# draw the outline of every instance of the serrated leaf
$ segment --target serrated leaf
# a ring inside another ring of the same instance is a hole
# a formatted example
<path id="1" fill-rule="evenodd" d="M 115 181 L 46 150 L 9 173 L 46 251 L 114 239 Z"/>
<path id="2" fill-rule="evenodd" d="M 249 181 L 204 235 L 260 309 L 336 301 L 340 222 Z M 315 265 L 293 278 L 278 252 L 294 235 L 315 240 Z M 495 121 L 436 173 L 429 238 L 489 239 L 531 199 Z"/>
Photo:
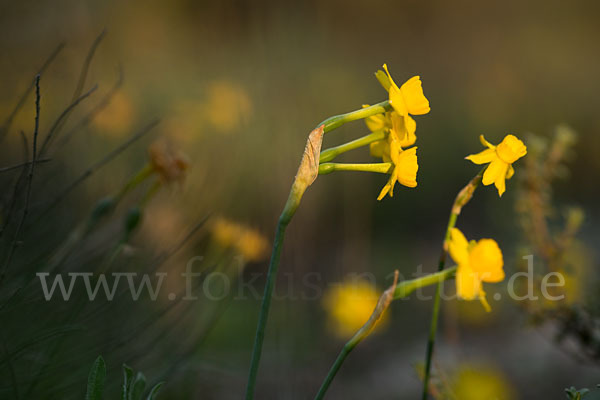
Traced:
<path id="1" fill-rule="evenodd" d="M 147 400 L 155 400 L 155 398 L 158 392 L 162 386 L 165 382 L 159 382 L 152 388 L 146 399 Z"/>
<path id="2" fill-rule="evenodd" d="M 102 398 L 105 376 L 106 378 L 106 366 L 105 362 L 101 356 L 98 356 L 95 361 L 89 373 L 88 378 L 85 400 L 101 400 Z"/>
<path id="3" fill-rule="evenodd" d="M 138 372 L 136 376 L 135 380 L 129 389 L 129 396 L 128 400 L 141 400 L 146 384 L 146 379 L 143 373 Z"/>
<path id="4" fill-rule="evenodd" d="M 123 380 L 123 384 L 121 394 L 121 400 L 128 400 L 128 396 L 130 388 L 132 384 L 133 376 L 133 371 L 130 367 L 125 364 L 124 363 L 122 367 L 124 376 Z"/>

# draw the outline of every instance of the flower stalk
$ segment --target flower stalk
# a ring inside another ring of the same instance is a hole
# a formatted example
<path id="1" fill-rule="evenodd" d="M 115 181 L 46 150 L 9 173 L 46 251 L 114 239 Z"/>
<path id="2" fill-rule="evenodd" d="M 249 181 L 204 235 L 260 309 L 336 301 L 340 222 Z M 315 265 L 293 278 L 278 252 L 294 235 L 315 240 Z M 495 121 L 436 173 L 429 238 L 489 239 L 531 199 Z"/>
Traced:
<path id="1" fill-rule="evenodd" d="M 351 171 L 372 172 L 385 174 L 390 172 L 393 167 L 392 163 L 325 163 L 319 165 L 319 175 L 323 175 L 338 171 Z"/>
<path id="2" fill-rule="evenodd" d="M 321 152 L 320 157 L 320 163 L 325 163 L 331 161 L 339 155 L 354 149 L 362 147 L 374 142 L 385 139 L 386 135 L 386 130 L 379 130 L 347 143 L 334 147 L 328 149 Z"/>
<path id="3" fill-rule="evenodd" d="M 454 276 L 457 267 L 453 267 L 423 277 L 405 281 L 398 283 L 398 271 L 395 271 L 394 280 L 393 284 L 382 294 L 374 310 L 369 319 L 344 346 L 325 378 L 314 400 L 319 400 L 323 399 L 330 385 L 344 361 L 352 350 L 364 339 L 368 336 L 391 302 L 394 300 L 407 297 L 413 292 L 418 289 L 435 284 L 440 284 L 444 281 Z"/>
<path id="4" fill-rule="evenodd" d="M 369 164 L 341 164 L 331 163 L 319 164 L 323 162 L 333 160 L 336 156 L 350 150 L 355 149 L 385 138 L 386 132 L 375 132 L 348 143 L 325 151 L 322 158 L 321 147 L 324 134 L 333 130 L 349 122 L 367 118 L 392 110 L 391 103 L 387 100 L 377 104 L 347 113 L 331 117 L 323 121 L 310 133 L 300 165 L 292 186 L 288 199 L 277 223 L 271 258 L 269 265 L 261 308 L 255 336 L 245 399 L 250 400 L 254 398 L 255 387 L 265 334 L 265 329 L 276 279 L 286 229 L 297 209 L 305 191 L 312 184 L 319 174 L 331 173 L 337 170 L 347 170 L 388 173 L 391 167 L 391 163 Z"/>
<path id="5" fill-rule="evenodd" d="M 472 178 L 470 182 L 458 193 L 452 206 L 446 232 L 444 238 L 440 257 L 438 265 L 438 273 L 448 270 L 444 270 L 450 237 L 451 231 L 455 227 L 457 219 L 461 212 L 463 207 L 470 201 L 473 196 L 474 192 L 481 182 L 483 175 L 487 167 L 484 167 L 476 176 Z M 428 396 L 428 390 L 432 358 L 436 335 L 440 304 L 441 286 L 441 280 L 437 285 L 435 295 L 426 352 L 422 399 L 426 400 Z"/>

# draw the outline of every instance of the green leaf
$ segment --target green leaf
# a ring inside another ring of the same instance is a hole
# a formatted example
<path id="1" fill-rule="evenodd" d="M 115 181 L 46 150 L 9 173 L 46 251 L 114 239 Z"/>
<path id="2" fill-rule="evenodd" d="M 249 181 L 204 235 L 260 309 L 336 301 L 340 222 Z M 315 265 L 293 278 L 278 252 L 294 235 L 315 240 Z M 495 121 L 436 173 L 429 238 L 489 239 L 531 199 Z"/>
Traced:
<path id="1" fill-rule="evenodd" d="M 162 386 L 165 382 L 159 382 L 152 388 L 146 399 L 147 400 L 155 400 L 155 398 L 158 392 Z"/>
<path id="2" fill-rule="evenodd" d="M 89 373 L 86 393 L 85 400 L 101 400 L 102 398 L 105 376 L 106 378 L 106 366 L 105 362 L 101 356 L 98 356 L 93 365 Z"/>
<path id="3" fill-rule="evenodd" d="M 130 367 L 125 364 L 124 363 L 122 367 L 124 376 L 122 389 L 121 394 L 121 400 L 128 400 L 128 396 L 130 388 L 132 384 L 133 376 L 133 371 Z"/>
<path id="4" fill-rule="evenodd" d="M 129 396 L 128 400 L 141 400 L 146 384 L 146 379 L 143 373 L 138 372 L 136 376 L 135 380 L 129 389 Z"/>

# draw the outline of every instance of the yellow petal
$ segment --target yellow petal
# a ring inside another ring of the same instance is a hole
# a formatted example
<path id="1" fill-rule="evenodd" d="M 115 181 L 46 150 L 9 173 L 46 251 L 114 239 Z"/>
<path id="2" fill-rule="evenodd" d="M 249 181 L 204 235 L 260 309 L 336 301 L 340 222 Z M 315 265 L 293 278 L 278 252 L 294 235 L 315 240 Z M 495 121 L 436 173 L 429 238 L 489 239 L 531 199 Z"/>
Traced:
<path id="1" fill-rule="evenodd" d="M 429 102 L 423 93 L 422 84 L 419 76 L 414 76 L 402 85 L 400 91 L 403 97 L 408 113 L 415 115 L 421 115 L 429 113 L 430 109 Z"/>
<path id="2" fill-rule="evenodd" d="M 468 264 L 469 262 L 468 242 L 462 232 L 457 228 L 452 228 L 450 235 L 449 246 L 449 251 L 452 258 L 457 264 Z"/>
<path id="3" fill-rule="evenodd" d="M 487 301 L 485 292 L 482 289 L 480 290 L 479 299 L 484 308 L 486 312 L 491 312 L 491 308 L 488 302 Z"/>
<path id="4" fill-rule="evenodd" d="M 459 298 L 467 300 L 473 300 L 479 297 L 481 289 L 481 282 L 477 279 L 476 275 L 468 265 L 469 264 L 459 264 L 456 275 L 456 284 L 457 294 Z"/>
<path id="5" fill-rule="evenodd" d="M 506 163 L 511 164 L 520 158 L 527 154 L 527 149 L 523 142 L 513 135 L 508 134 L 503 140 L 497 147 L 496 150 L 499 157 Z"/>
<path id="6" fill-rule="evenodd" d="M 499 282 L 503 280 L 505 276 L 503 269 L 503 258 L 502 253 L 496 241 L 492 239 L 480 239 L 477 243 L 471 250 L 469 253 L 469 264 L 480 280 L 487 282 Z"/>
<path id="7" fill-rule="evenodd" d="M 504 174 L 499 175 L 494 183 L 496 188 L 497 188 L 499 196 L 501 197 L 505 191 L 506 187 L 505 181 L 507 173 L 507 170 L 506 173 Z M 508 166 L 511 166 L 507 164 L 507 168 L 508 170 Z"/>
<path id="8" fill-rule="evenodd" d="M 395 185 L 395 183 L 397 179 L 397 173 L 396 168 L 394 168 L 388 181 L 381 191 L 377 199 L 378 201 L 382 200 L 385 196 L 388 192 L 390 197 L 393 197 L 393 189 Z"/>
<path id="9" fill-rule="evenodd" d="M 396 166 L 395 171 L 397 171 L 397 180 L 403 185 L 409 187 L 416 187 L 417 183 L 416 178 L 417 178 L 418 164 L 416 150 L 417 152 L 417 147 L 413 147 L 401 152 L 398 157 L 398 162 Z"/>
<path id="10" fill-rule="evenodd" d="M 506 179 L 511 179 L 513 177 L 514 173 L 515 172 L 513 166 L 512 168 L 512 164 L 511 166 L 510 164 L 506 175 Z"/>
<path id="11" fill-rule="evenodd" d="M 389 146 L 386 140 L 381 140 L 374 142 L 370 143 L 370 152 L 371 156 L 379 158 L 383 158 L 386 150 Z"/>
<path id="12" fill-rule="evenodd" d="M 408 112 L 407 107 L 405 103 L 404 98 L 400 90 L 396 84 L 393 80 L 387 68 L 387 64 L 384 64 L 383 67 L 386 73 L 390 80 L 391 85 L 389 89 L 389 101 L 393 108 L 397 112 L 401 115 L 406 115 Z"/>
<path id="13" fill-rule="evenodd" d="M 486 149 L 479 153 L 470 155 L 466 157 L 465 158 L 476 164 L 483 164 L 492 162 L 497 156 L 495 150 L 491 149 Z"/>
<path id="14" fill-rule="evenodd" d="M 497 147 L 486 140 L 483 134 L 482 133 L 479 137 L 480 141 L 482 144 L 482 145 L 491 149 L 495 149 Z"/>
<path id="15" fill-rule="evenodd" d="M 388 70 L 387 64 L 383 64 L 383 69 L 384 67 L 385 73 L 386 73 L 390 83 L 390 87 L 394 87 L 398 88 L 398 87 L 391 76 Z"/>
<path id="16" fill-rule="evenodd" d="M 388 117 L 384 114 L 379 114 L 372 116 L 365 119 L 365 123 L 370 131 L 373 132 L 385 129 L 389 129 L 391 127 L 391 123 Z M 363 109 L 369 106 L 367 105 L 363 105 Z"/>
<path id="17" fill-rule="evenodd" d="M 483 176 L 482 183 L 487 186 L 495 182 L 500 176 L 505 177 L 509 165 L 498 158 L 495 158 L 488 166 L 485 171 Z"/>
<path id="18" fill-rule="evenodd" d="M 416 128 L 416 122 L 410 115 L 400 116 L 397 112 L 392 112 L 391 114 L 392 130 L 396 135 L 399 139 L 399 143 L 401 147 L 405 148 L 410 146 L 415 143 L 417 138 L 415 134 Z"/>

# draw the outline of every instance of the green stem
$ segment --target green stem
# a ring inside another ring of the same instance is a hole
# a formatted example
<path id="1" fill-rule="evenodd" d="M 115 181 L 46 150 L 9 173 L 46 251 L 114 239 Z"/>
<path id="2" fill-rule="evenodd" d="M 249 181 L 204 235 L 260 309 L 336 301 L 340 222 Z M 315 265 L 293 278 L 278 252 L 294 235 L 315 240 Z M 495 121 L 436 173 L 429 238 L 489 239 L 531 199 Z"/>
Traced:
<path id="1" fill-rule="evenodd" d="M 133 189 L 142 182 L 154 172 L 152 166 L 148 164 L 144 167 L 124 185 L 115 197 L 117 202 L 121 200 L 127 193 Z"/>
<path id="2" fill-rule="evenodd" d="M 324 125 L 324 133 L 330 132 L 346 123 L 365 118 L 390 111 L 392 107 L 389 102 L 389 100 L 387 100 L 368 107 L 347 113 L 328 118 L 316 126 Z"/>
<path id="3" fill-rule="evenodd" d="M 392 163 L 355 163 L 357 164 L 349 163 L 325 163 L 319 165 L 319 175 L 323 175 L 331 173 L 337 171 L 360 171 L 364 172 L 389 173 L 392 167 Z"/>
<path id="4" fill-rule="evenodd" d="M 362 340 L 368 336 L 378 318 L 370 318 L 364 326 L 345 344 L 323 382 L 314 400 L 321 400 L 324 396 L 341 366 L 349 354 Z M 454 276 L 457 267 L 453 267 L 442 271 L 419 278 L 402 282 L 396 285 L 393 294 L 393 299 L 397 299 L 406 297 L 416 290 L 434 284 L 440 284 L 444 281 Z"/>
<path id="5" fill-rule="evenodd" d="M 324 163 L 332 160 L 339 155 L 354 149 L 362 147 L 367 145 L 373 142 L 385 139 L 387 133 L 383 130 L 379 130 L 347 143 L 331 148 L 325 150 L 321 152 L 320 157 L 320 163 Z"/>
<path id="6" fill-rule="evenodd" d="M 459 192 L 453 204 L 444 238 L 443 244 L 438 266 L 438 273 L 443 272 L 446 260 L 446 257 L 451 231 L 455 227 L 457 219 L 461 212 L 463 206 L 467 204 L 471 199 L 475 190 L 481 181 L 484 172 L 487 167 L 486 166 Z M 436 289 L 428 339 L 426 353 L 422 396 L 422 400 L 427 400 L 432 359 L 436 336 L 440 304 L 441 286 L 439 282 Z"/>
<path id="7" fill-rule="evenodd" d="M 266 282 L 255 337 L 247 386 L 245 400 L 250 400 L 254 398 L 254 392 L 264 339 L 266 323 L 268 319 L 269 310 L 278 269 L 286 229 L 300 203 L 302 193 L 298 194 L 293 187 L 290 195 L 282 213 L 279 218 L 276 230 L 272 253 L 267 275 Z"/>
<path id="8" fill-rule="evenodd" d="M 316 158 L 316 154 L 306 152 L 316 148 L 320 151 L 323 134 L 339 127 L 346 123 L 386 112 L 392 108 L 388 100 L 374 105 L 344 114 L 331 117 L 319 124 L 309 137 L 303 158 L 285 207 L 279 219 L 275 235 L 271 258 L 267 275 L 267 280 L 262 301 L 252 354 L 251 363 L 246 391 L 246 400 L 254 399 L 254 393 L 264 338 L 266 325 L 284 239 L 285 230 L 300 203 L 301 198 L 305 190 L 313 182 L 321 168 L 317 171 Z M 333 165 L 330 172 L 337 168 Z M 386 169 L 383 173 L 390 169 L 390 164 Z M 322 126 L 322 133 L 318 132 Z"/>

